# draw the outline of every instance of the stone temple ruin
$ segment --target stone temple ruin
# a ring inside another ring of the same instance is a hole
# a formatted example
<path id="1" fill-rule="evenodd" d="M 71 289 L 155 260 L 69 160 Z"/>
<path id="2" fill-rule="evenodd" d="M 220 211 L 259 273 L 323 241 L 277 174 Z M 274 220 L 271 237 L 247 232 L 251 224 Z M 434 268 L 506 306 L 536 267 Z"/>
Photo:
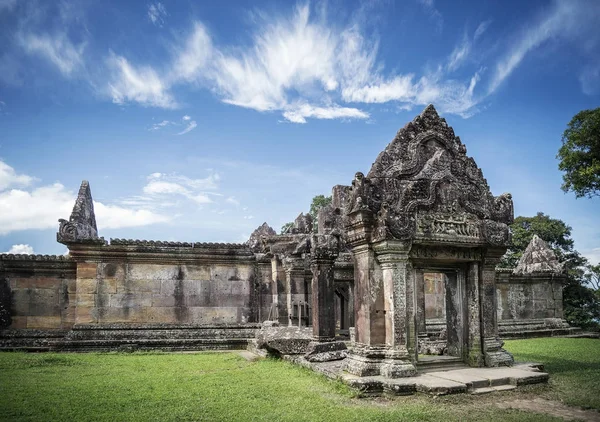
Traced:
<path id="1" fill-rule="evenodd" d="M 266 223 L 256 229 L 246 244 L 189 243 L 115 239 L 106 240 L 98 235 L 89 183 L 83 182 L 69 221 L 61 219 L 57 239 L 69 248 L 69 256 L 0 255 L 0 348 L 5 349 L 50 350 L 134 350 L 141 349 L 186 350 L 254 348 L 308 362 L 337 361 L 339 371 L 354 377 L 378 377 L 393 379 L 413 376 L 427 366 L 459 365 L 477 367 L 511 366 L 514 358 L 503 347 L 502 336 L 565 334 L 573 330 L 563 319 L 562 292 L 564 277 L 561 264 L 543 241 L 535 236 L 514 271 L 496 268 L 509 243 L 513 211 L 511 194 L 493 196 L 483 174 L 453 131 L 431 105 L 405 126 L 379 155 L 366 175 L 357 172 L 350 186 L 333 186 L 331 205 L 320 210 L 317 221 L 301 213 L 287 232 L 278 236 Z"/>

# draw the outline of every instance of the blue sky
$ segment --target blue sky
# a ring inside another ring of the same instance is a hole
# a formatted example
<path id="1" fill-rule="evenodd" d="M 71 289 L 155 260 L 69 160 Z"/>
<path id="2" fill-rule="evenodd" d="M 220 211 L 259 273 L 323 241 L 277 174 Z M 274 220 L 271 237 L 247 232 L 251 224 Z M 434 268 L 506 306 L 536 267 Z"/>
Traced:
<path id="1" fill-rule="evenodd" d="M 308 208 L 313 195 L 329 193 L 333 184 L 349 184 L 357 170 L 365 173 L 399 129 L 432 102 L 461 138 L 487 178 L 494 194 L 512 192 L 516 215 L 531 216 L 540 210 L 571 225 L 577 249 L 596 263 L 600 258 L 599 199 L 578 199 L 560 190 L 561 178 L 555 157 L 566 124 L 577 111 L 600 106 L 600 1 L 503 1 L 499 2 L 421 0 L 356 2 L 337 0 L 319 2 L 67 1 L 0 0 L 0 251 L 64 254 L 66 248 L 54 241 L 59 218 L 68 218 L 81 179 L 89 179 L 94 197 L 99 230 L 103 237 L 163 240 L 242 242 L 265 220 L 276 229 Z"/>

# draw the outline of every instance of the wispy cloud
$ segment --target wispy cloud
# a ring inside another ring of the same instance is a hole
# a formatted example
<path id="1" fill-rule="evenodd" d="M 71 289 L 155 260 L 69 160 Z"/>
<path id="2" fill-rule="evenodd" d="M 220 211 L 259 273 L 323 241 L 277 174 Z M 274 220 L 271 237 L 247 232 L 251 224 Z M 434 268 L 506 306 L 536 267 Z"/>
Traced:
<path id="1" fill-rule="evenodd" d="M 154 131 L 156 131 L 161 129 L 167 126 L 176 124 L 176 123 L 171 121 L 165 120 L 162 121 L 154 124 L 149 128 L 149 130 Z"/>
<path id="2" fill-rule="evenodd" d="M 504 57 L 496 64 L 492 78 L 489 84 L 488 93 L 493 93 L 512 73 L 521 63 L 527 54 L 549 40 L 556 38 L 564 38 L 579 41 L 592 42 L 597 45 L 600 36 L 597 30 L 597 22 L 600 17 L 600 3 L 592 1 L 555 1 L 547 12 L 539 17 L 536 23 L 528 24 L 518 38 L 514 40 Z"/>
<path id="3" fill-rule="evenodd" d="M 173 174 L 154 173 L 148 176 L 148 182 L 143 189 L 143 193 L 154 199 L 164 199 L 170 197 L 183 197 L 194 202 L 199 205 L 211 203 L 213 202 L 208 191 L 217 190 L 220 177 L 217 173 L 210 174 L 208 177 L 200 179 L 192 179 L 185 176 Z"/>
<path id="4" fill-rule="evenodd" d="M 114 103 L 122 105 L 128 102 L 136 102 L 144 106 L 152 106 L 170 109 L 171 108 L 176 108 L 177 104 L 170 93 L 169 88 L 154 69 L 148 66 L 136 67 L 130 64 L 128 60 L 111 52 L 107 60 L 108 66 L 111 72 L 111 78 L 108 84 L 108 92 Z"/>
<path id="5" fill-rule="evenodd" d="M 444 20 L 442 15 L 439 11 L 435 6 L 434 0 L 418 0 L 418 1 L 429 15 L 431 20 L 435 23 L 437 31 L 441 32 L 443 28 Z"/>
<path id="6" fill-rule="evenodd" d="M 157 26 L 162 27 L 165 22 L 165 20 L 167 13 L 165 6 L 160 2 L 156 2 L 148 5 L 147 15 L 149 19 L 153 24 Z"/>
<path id="7" fill-rule="evenodd" d="M 39 34 L 29 32 L 27 33 L 19 33 L 18 40 L 25 51 L 31 54 L 37 54 L 44 58 L 57 67 L 64 76 L 69 77 L 77 70 L 83 67 L 84 62 L 83 57 L 86 45 L 85 41 L 76 46 L 69 38 L 66 32 L 59 32 L 52 34 L 47 33 Z"/>
<path id="8" fill-rule="evenodd" d="M 178 135 L 182 135 L 187 133 L 191 131 L 197 127 L 197 125 L 196 121 L 192 120 L 191 120 L 187 122 L 187 126 L 180 132 L 179 131 Z M 186 117 L 190 117 L 188 116 L 183 116 Z"/>

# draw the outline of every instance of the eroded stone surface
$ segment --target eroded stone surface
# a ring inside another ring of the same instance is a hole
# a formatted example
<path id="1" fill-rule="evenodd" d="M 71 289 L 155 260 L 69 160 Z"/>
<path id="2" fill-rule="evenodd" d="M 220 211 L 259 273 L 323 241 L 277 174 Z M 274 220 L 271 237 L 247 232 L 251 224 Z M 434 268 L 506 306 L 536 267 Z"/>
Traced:
<path id="1" fill-rule="evenodd" d="M 514 271 L 515 274 L 522 274 L 543 273 L 547 272 L 560 274 L 563 270 L 563 266 L 559 261 L 552 249 L 540 238 L 536 235 L 534 235 L 520 259 Z"/>

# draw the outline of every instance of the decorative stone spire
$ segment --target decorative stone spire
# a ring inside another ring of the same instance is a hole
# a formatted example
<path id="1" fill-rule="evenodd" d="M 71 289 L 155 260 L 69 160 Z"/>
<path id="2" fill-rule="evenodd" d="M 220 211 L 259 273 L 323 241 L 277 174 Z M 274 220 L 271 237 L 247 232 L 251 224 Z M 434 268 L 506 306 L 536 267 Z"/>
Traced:
<path id="1" fill-rule="evenodd" d="M 249 248 L 254 252 L 261 252 L 265 247 L 263 242 L 263 238 L 270 236 L 274 236 L 277 234 L 276 231 L 265 222 L 255 230 L 251 235 L 249 239 L 246 243 Z"/>
<path id="2" fill-rule="evenodd" d="M 544 241 L 536 235 L 534 235 L 513 272 L 517 274 L 546 273 L 561 273 L 563 270 L 563 264 L 559 262 L 555 254 L 545 241 Z"/>
<path id="3" fill-rule="evenodd" d="M 93 201 L 88 180 L 83 180 L 74 206 L 69 221 L 59 219 L 60 226 L 57 235 L 57 241 L 64 244 L 81 242 L 98 241 L 103 242 L 103 239 L 99 238 L 98 234 L 93 205 Z"/>

